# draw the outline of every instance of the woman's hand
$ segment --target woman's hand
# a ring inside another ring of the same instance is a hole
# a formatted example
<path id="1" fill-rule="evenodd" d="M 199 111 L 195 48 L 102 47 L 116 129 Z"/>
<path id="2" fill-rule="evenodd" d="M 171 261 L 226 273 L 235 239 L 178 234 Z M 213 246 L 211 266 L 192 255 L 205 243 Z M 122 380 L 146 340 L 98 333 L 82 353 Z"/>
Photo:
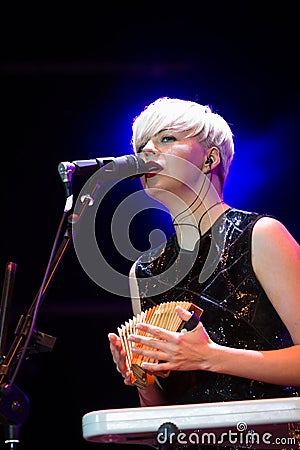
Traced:
<path id="1" fill-rule="evenodd" d="M 123 377 L 125 385 L 133 386 L 131 379 L 131 372 L 127 364 L 125 351 L 123 349 L 122 343 L 120 339 L 117 335 L 113 333 L 108 333 L 108 337 L 110 344 L 110 348 L 113 358 L 113 360 L 116 365 L 117 370 Z"/>
<path id="2" fill-rule="evenodd" d="M 146 348 L 135 347 L 131 348 L 134 353 L 146 356 L 158 361 L 158 363 L 142 363 L 142 368 L 158 376 L 171 370 L 209 370 L 208 357 L 212 347 L 215 345 L 209 337 L 200 321 L 193 330 L 185 333 L 169 331 L 158 327 L 142 323 L 136 324 L 136 328 L 151 335 L 147 336 L 133 335 L 129 336 L 129 340 L 133 342 L 143 344 Z M 191 316 L 190 312 L 182 308 L 177 306 L 176 311 L 182 320 L 187 321 Z"/>
<path id="3" fill-rule="evenodd" d="M 124 380 L 124 384 L 129 386 L 133 386 L 131 372 L 127 364 L 125 351 L 123 350 L 122 343 L 120 339 L 117 335 L 113 333 L 109 333 L 108 337 L 110 344 L 110 348 L 113 358 L 113 360 L 116 365 L 117 371 L 120 372 Z M 150 385 L 143 389 L 138 388 L 141 406 L 150 406 L 163 405 L 167 404 L 162 392 L 156 383 Z M 162 377 L 166 375 L 162 373 Z"/>

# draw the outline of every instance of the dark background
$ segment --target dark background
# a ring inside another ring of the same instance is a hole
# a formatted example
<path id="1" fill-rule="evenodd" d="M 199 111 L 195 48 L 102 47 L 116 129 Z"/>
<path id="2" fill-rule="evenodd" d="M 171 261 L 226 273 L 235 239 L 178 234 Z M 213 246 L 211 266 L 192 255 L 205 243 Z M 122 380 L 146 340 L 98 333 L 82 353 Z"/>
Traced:
<path id="1" fill-rule="evenodd" d="M 65 203 L 65 194 L 56 166 L 61 161 L 130 154 L 131 123 L 134 116 L 150 102 L 161 96 L 181 97 L 212 105 L 232 126 L 236 139 L 236 155 L 226 189 L 227 201 L 234 206 L 272 214 L 279 218 L 299 242 L 299 73 L 298 69 L 299 35 L 296 10 L 287 6 L 264 12 L 248 3 L 207 6 L 200 4 L 139 3 L 135 6 L 126 4 L 101 5 L 98 10 L 88 6 L 54 6 L 32 7 L 15 5 L 13 11 L 3 10 L 1 21 L 0 102 L 1 114 L 1 234 L 0 269 L 3 283 L 6 262 L 16 262 L 17 269 L 9 320 L 8 347 L 21 314 L 26 314 L 41 285 Z M 83 414 L 94 410 L 138 406 L 136 389 L 125 387 L 110 357 L 107 335 L 132 315 L 129 298 L 110 293 L 93 282 L 81 267 L 71 244 L 62 261 L 40 309 L 37 322 L 38 330 L 57 338 L 53 351 L 29 356 L 23 363 L 17 375 L 16 384 L 30 399 L 30 414 L 20 430 L 21 449 L 51 449 L 55 446 L 84 450 L 96 445 L 83 440 L 81 422 Z M 99 213 L 97 232 L 104 251 L 122 273 L 127 274 L 132 262 L 117 254 L 109 238 L 110 215 L 124 196 L 140 189 L 139 179 L 118 186 Z M 168 219 L 154 210 L 137 222 L 132 233 L 140 250 L 147 249 L 149 232 L 158 219 L 166 233 L 170 231 Z M 79 192 L 84 181 L 77 178 L 74 182 L 75 193 Z M 99 444 L 99 448 L 118 448 L 113 444 Z"/>

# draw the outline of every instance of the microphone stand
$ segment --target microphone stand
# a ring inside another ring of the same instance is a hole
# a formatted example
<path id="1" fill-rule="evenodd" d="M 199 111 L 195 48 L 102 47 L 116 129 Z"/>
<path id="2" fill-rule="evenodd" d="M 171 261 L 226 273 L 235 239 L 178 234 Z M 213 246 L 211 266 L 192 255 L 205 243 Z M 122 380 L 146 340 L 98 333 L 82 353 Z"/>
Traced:
<path id="1" fill-rule="evenodd" d="M 28 408 L 28 400 L 24 393 L 15 386 L 10 386 L 3 384 L 0 388 L 1 401 L 0 408 L 0 417 L 7 424 L 6 437 L 5 443 L 10 443 L 12 449 L 15 448 L 16 443 L 19 442 L 19 423 L 27 418 Z M 12 262 L 6 264 L 4 283 L 2 293 L 0 312 L 1 327 L 0 330 L 0 347 L 1 363 L 3 360 L 3 355 L 5 350 L 8 327 L 11 302 L 17 264 Z M 5 411 L 5 416 L 3 413 Z"/>
<path id="2" fill-rule="evenodd" d="M 25 355 L 40 352 L 51 351 L 55 343 L 56 338 L 41 332 L 35 329 L 36 320 L 38 311 L 53 278 L 55 273 L 59 266 L 71 240 L 70 225 L 68 221 L 68 225 L 62 242 L 55 255 L 51 257 L 44 278 L 43 282 L 36 296 L 27 313 L 21 316 L 15 331 L 15 337 L 6 355 L 1 357 L 0 372 L 0 423 L 6 426 L 6 433 L 5 444 L 9 444 L 11 450 L 16 449 L 19 442 L 19 433 L 21 424 L 27 419 L 29 412 L 29 400 L 25 393 L 20 390 L 14 383 L 17 374 Z M 3 296 L 1 323 L 7 324 L 7 319 L 6 308 L 8 296 Z M 3 290 L 11 293 L 11 283 L 8 290 L 6 281 Z M 65 211 L 57 235 L 58 237 L 61 226 L 65 218 Z M 1 349 L 5 348 L 2 340 Z M 2 325 L 3 330 L 6 331 L 6 326 Z"/>
<path id="3" fill-rule="evenodd" d="M 7 331 L 9 303 L 11 299 L 16 266 L 13 262 L 7 264 L 6 274 L 0 311 L 0 384 L 0 424 L 6 425 L 6 433 L 5 444 L 9 444 L 11 450 L 16 450 L 19 443 L 19 435 L 20 427 L 28 417 L 30 404 L 27 395 L 16 386 L 14 382 L 20 368 L 25 355 L 40 352 L 51 351 L 57 338 L 41 332 L 36 329 L 37 314 L 57 270 L 72 240 L 72 225 L 76 224 L 77 229 L 81 218 L 89 206 L 94 205 L 94 197 L 101 184 L 98 180 L 95 184 L 90 185 L 90 192 L 81 196 L 82 207 L 77 214 L 69 214 L 67 224 L 60 247 L 57 244 L 66 218 L 73 206 L 72 181 L 72 173 L 67 167 L 65 177 L 63 178 L 65 190 L 67 196 L 63 214 L 57 231 L 47 267 L 43 279 L 41 286 L 26 314 L 21 316 L 17 325 L 14 339 L 6 355 L 4 357 L 6 335 Z"/>
<path id="4" fill-rule="evenodd" d="M 0 423 L 6 427 L 5 438 L 5 444 L 9 444 L 11 450 L 16 450 L 19 443 L 19 435 L 20 427 L 28 417 L 30 404 L 27 395 L 16 386 L 14 382 L 20 368 L 25 355 L 40 352 L 51 351 L 57 338 L 40 332 L 36 328 L 37 314 L 57 270 L 60 265 L 72 239 L 72 222 L 77 222 L 87 207 L 93 204 L 91 195 L 87 195 L 82 199 L 83 207 L 79 215 L 70 215 L 67 222 L 67 226 L 60 246 L 57 245 L 64 222 L 73 205 L 73 196 L 71 192 L 71 175 L 68 173 L 68 183 L 67 198 L 62 218 L 57 231 L 49 260 L 41 286 L 26 314 L 21 316 L 16 328 L 13 341 L 5 357 L 5 340 L 7 332 L 9 304 L 12 296 L 12 290 L 16 266 L 14 263 L 7 263 L 1 306 L 0 327 L 0 408 Z"/>

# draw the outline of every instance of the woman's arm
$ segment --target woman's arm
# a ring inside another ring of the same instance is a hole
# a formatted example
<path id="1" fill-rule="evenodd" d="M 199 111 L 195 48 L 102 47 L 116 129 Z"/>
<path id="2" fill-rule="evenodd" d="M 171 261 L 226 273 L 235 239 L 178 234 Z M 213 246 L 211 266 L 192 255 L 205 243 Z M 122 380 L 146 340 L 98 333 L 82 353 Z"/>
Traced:
<path id="1" fill-rule="evenodd" d="M 258 220 L 254 227 L 252 241 L 252 262 L 255 273 L 261 285 L 290 333 L 294 344 L 300 344 L 300 246 L 283 225 L 278 221 L 271 218 L 265 217 Z"/>

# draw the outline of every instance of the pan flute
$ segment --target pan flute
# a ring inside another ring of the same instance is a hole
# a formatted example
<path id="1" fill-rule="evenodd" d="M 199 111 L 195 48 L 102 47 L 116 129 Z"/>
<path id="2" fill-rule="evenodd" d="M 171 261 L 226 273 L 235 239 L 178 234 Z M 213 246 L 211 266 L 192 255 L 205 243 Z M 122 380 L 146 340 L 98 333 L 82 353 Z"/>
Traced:
<path id="1" fill-rule="evenodd" d="M 154 383 L 155 379 L 154 375 L 148 373 L 140 366 L 144 362 L 156 363 L 158 360 L 133 353 L 133 346 L 147 349 L 146 345 L 134 343 L 128 340 L 129 334 L 135 334 L 145 336 L 152 336 L 135 328 L 138 323 L 144 323 L 149 324 L 172 331 L 177 331 L 190 330 L 195 327 L 203 311 L 203 310 L 190 302 L 184 301 L 172 301 L 159 304 L 142 312 L 118 327 L 118 334 L 122 342 L 123 348 L 126 354 L 126 360 L 131 372 L 131 381 L 138 387 L 145 387 L 150 384 Z M 191 319 L 187 321 L 182 321 L 175 310 L 175 306 L 180 306 L 192 313 Z"/>

